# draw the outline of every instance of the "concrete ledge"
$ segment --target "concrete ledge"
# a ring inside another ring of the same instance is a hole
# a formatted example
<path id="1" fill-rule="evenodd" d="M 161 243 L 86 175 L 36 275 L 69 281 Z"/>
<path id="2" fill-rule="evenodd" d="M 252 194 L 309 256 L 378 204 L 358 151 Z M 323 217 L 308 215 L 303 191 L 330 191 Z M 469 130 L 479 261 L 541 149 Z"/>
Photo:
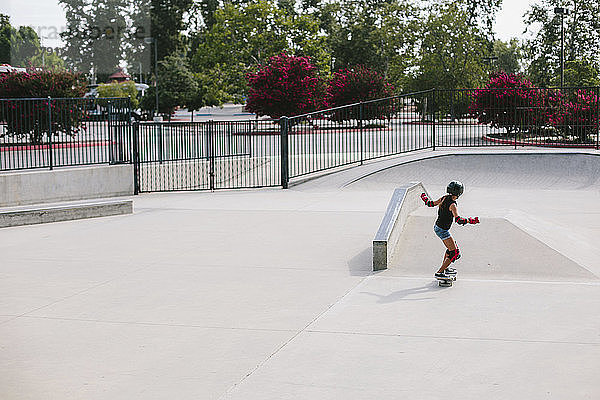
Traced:
<path id="1" fill-rule="evenodd" d="M 402 232 L 404 225 L 409 214 L 419 207 L 421 200 L 419 195 L 423 192 L 427 193 L 421 182 L 412 182 L 395 190 L 389 203 L 383 219 L 373 241 L 373 271 L 386 269 L 390 262 L 396 245 Z"/>
<path id="2" fill-rule="evenodd" d="M 121 165 L 106 165 L 79 167 L 58 168 L 53 170 L 41 170 L 9 171 L 0 173 L 0 207 L 5 207 L 91 199 L 99 199 L 133 195 L 133 167 L 130 163 Z"/>
<path id="3" fill-rule="evenodd" d="M 43 205 L 24 207 L 18 207 L 0 210 L 0 228 L 7 227 L 47 223 L 90 218 L 128 214 L 133 212 L 133 200 L 116 200 L 110 201 L 55 205 Z"/>

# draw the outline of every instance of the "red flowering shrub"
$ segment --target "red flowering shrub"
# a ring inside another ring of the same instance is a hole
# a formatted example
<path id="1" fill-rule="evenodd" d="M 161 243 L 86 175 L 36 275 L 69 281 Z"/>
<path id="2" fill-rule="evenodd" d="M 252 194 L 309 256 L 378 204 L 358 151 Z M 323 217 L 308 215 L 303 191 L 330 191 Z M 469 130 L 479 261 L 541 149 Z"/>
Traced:
<path id="1" fill-rule="evenodd" d="M 327 91 L 327 102 L 329 107 L 338 107 L 378 99 L 383 99 L 393 95 L 393 86 L 379 73 L 364 66 L 357 66 L 351 69 L 343 69 L 334 73 L 329 83 Z M 385 118 L 391 114 L 392 110 L 391 102 L 385 101 L 373 102 L 362 105 L 362 116 L 359 105 L 357 106 L 337 111 L 332 114 L 332 119 L 340 121 L 342 120 L 359 119 L 368 120 Z"/>
<path id="2" fill-rule="evenodd" d="M 86 91 L 86 83 L 82 75 L 63 71 L 44 71 L 30 73 L 26 72 L 10 73 L 0 77 L 0 99 L 5 99 L 0 102 L 0 119 L 6 123 L 4 135 L 28 135 L 32 143 L 42 143 L 44 134 L 48 134 L 50 126 L 49 117 L 52 121 L 51 128 L 54 134 L 62 132 L 73 135 L 78 131 L 85 113 L 80 103 L 73 101 L 51 100 L 49 113 L 47 97 L 58 98 L 65 98 L 82 97 Z M 37 100 L 22 100 L 26 98 L 37 98 Z"/>
<path id="3" fill-rule="evenodd" d="M 554 113 L 550 118 L 550 123 L 559 131 L 564 135 L 566 140 L 575 140 L 582 143 L 593 142 L 592 136 L 597 134 L 599 123 L 598 115 L 600 106 L 598 94 L 590 90 L 579 90 L 568 98 L 564 95 L 564 100 Z"/>
<path id="4" fill-rule="evenodd" d="M 566 141 L 590 142 L 593 135 L 597 134 L 599 123 L 599 95 L 589 90 L 579 90 L 573 94 L 566 91 L 534 88 L 532 83 L 518 75 L 501 72 L 492 75 L 490 81 L 486 87 L 475 91 L 470 108 L 472 115 L 478 119 L 480 123 L 490 124 L 498 128 L 505 128 L 509 133 L 513 131 L 527 132 L 532 135 L 539 136 L 547 136 L 560 133 Z"/>
<path id="5" fill-rule="evenodd" d="M 262 66 L 257 73 L 249 73 L 247 77 L 249 89 L 246 106 L 247 110 L 258 115 L 266 115 L 275 119 L 285 116 L 293 116 L 314 111 L 325 106 L 325 99 L 326 87 L 324 81 L 319 75 L 317 68 L 308 57 L 298 57 L 281 54 L 271 58 L 268 65 Z"/>
<path id="6" fill-rule="evenodd" d="M 489 82 L 484 89 L 479 89 L 474 92 L 469 111 L 473 117 L 477 118 L 480 123 L 490 124 L 494 127 L 506 129 L 509 133 L 513 131 L 533 131 L 548 124 L 554 108 L 560 100 L 560 93 L 554 93 L 535 88 L 532 83 L 520 75 L 499 72 L 491 75 Z"/>
<path id="7" fill-rule="evenodd" d="M 0 98 L 45 98 L 49 96 L 57 98 L 65 98 L 82 97 L 86 92 L 86 82 L 84 77 L 80 74 L 74 73 L 67 71 L 51 71 L 50 70 L 35 72 L 10 73 L 0 77 Z"/>

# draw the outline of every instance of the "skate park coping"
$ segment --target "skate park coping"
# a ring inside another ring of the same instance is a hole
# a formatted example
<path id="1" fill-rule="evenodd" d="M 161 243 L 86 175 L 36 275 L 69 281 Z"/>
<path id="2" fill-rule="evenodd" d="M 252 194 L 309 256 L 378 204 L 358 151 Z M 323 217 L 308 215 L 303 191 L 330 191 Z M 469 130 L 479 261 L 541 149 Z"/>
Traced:
<path id="1" fill-rule="evenodd" d="M 373 271 L 377 271 L 386 269 L 394 253 L 394 249 L 401 235 L 408 215 L 421 205 L 418 197 L 415 193 L 428 193 L 421 182 L 411 182 L 394 190 L 386 211 L 378 230 L 373 241 Z"/>

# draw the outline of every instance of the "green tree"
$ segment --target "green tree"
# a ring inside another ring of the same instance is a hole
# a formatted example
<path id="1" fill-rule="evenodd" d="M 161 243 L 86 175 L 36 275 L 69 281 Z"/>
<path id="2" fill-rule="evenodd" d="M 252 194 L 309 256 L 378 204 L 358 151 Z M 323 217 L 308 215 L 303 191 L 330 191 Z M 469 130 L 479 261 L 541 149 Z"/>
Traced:
<path id="1" fill-rule="evenodd" d="M 448 89 L 477 87 L 485 81 L 486 73 L 486 68 L 483 57 L 488 54 L 488 42 L 482 29 L 475 25 L 468 25 L 469 17 L 460 6 L 452 3 L 432 6 L 427 20 L 423 25 L 420 52 L 415 75 L 410 83 L 410 89 L 414 91 L 426 90 L 431 88 Z"/>
<path id="2" fill-rule="evenodd" d="M 214 15 L 219 5 L 219 0 L 204 0 L 199 3 L 200 12 L 202 16 L 203 22 L 206 27 L 210 29 L 216 21 Z"/>
<path id="3" fill-rule="evenodd" d="M 125 16 L 129 14 L 129 0 L 58 0 L 66 12 L 67 30 L 60 35 L 65 43 L 63 52 L 68 64 L 72 68 L 87 73 L 93 70 L 102 80 L 115 71 L 123 57 L 125 34 L 129 25 Z"/>
<path id="4" fill-rule="evenodd" d="M 396 86 L 400 86 L 406 71 L 410 66 L 410 61 L 414 56 L 415 44 L 417 40 L 418 21 L 421 10 L 416 2 L 392 0 L 342 0 L 338 2 L 318 4 L 319 9 L 318 14 L 321 24 L 321 28 L 327 35 L 327 47 L 331 50 L 334 69 L 345 68 L 358 64 L 366 65 L 390 78 Z"/>
<path id="5" fill-rule="evenodd" d="M 194 0 L 150 0 L 150 14 L 151 36 L 157 39 L 158 60 L 162 60 L 168 56 L 183 53 L 185 49 L 185 38 L 182 32 L 187 28 L 185 18 L 186 14 L 194 7 Z M 154 47 L 152 47 L 152 61 L 154 58 Z"/>
<path id="6" fill-rule="evenodd" d="M 465 13 L 465 23 L 470 26 L 474 25 L 478 27 L 483 35 L 486 37 L 488 44 L 492 43 L 494 38 L 493 25 L 496 15 L 502 4 L 502 0 L 462 0 L 464 1 L 454 3 Z"/>
<path id="7" fill-rule="evenodd" d="M 445 90 L 479 87 L 485 82 L 489 69 L 483 58 L 489 54 L 490 43 L 483 28 L 473 24 L 469 24 L 469 16 L 459 3 L 444 3 L 431 6 L 428 18 L 420 32 L 422 36 L 418 61 L 412 77 L 408 85 L 410 91 L 421 91 L 435 88 Z M 460 118 L 468 112 L 469 102 L 468 96 L 454 96 L 452 92 L 441 92 L 435 99 L 435 104 L 430 102 L 427 108 L 427 114 L 434 112 L 439 112 L 453 119 Z M 420 104 L 419 108 L 425 115 L 425 104 Z"/>
<path id="8" fill-rule="evenodd" d="M 564 78 L 565 86 L 578 87 L 587 87 L 600 86 L 600 72 L 597 67 L 590 62 L 583 60 L 574 60 L 565 62 Z"/>
<path id="9" fill-rule="evenodd" d="M 284 14 L 273 5 L 265 1 L 261 1 L 242 8 L 228 2 L 214 13 L 215 21 L 211 28 L 202 33 L 203 38 L 193 50 L 192 63 L 193 70 L 197 72 L 204 71 L 224 78 L 224 91 L 239 102 L 246 91 L 246 75 L 254 66 L 265 62 L 270 57 L 286 49 L 287 45 L 281 22 Z"/>
<path id="10" fill-rule="evenodd" d="M 11 60 L 11 36 L 12 26 L 10 25 L 10 21 L 9 16 L 0 13 L 0 64 L 9 64 Z"/>
<path id="11" fill-rule="evenodd" d="M 35 67 L 44 67 L 45 69 L 60 70 L 65 69 L 65 64 L 64 60 L 60 57 L 58 52 L 54 50 L 53 51 L 49 51 L 43 48 L 39 52 L 32 57 L 28 62 L 27 65 L 30 64 Z"/>
<path id="12" fill-rule="evenodd" d="M 39 37 L 33 28 L 26 26 L 22 26 L 18 28 L 12 27 L 8 16 L 0 14 L 0 63 L 6 63 L 14 66 L 27 67 L 31 66 L 36 67 L 40 67 L 44 66 L 51 69 L 56 68 L 60 69 L 64 68 L 64 62 L 55 51 L 49 51 L 41 48 Z"/>
<path id="13" fill-rule="evenodd" d="M 11 38 L 11 63 L 16 66 L 21 66 L 26 67 L 30 66 L 35 67 L 44 67 L 50 69 L 64 69 L 64 61 L 58 56 L 57 52 L 46 49 L 41 47 L 40 40 L 36 32 L 30 27 L 22 26 L 17 30 L 13 28 Z"/>
<path id="14" fill-rule="evenodd" d="M 227 94 L 227 100 L 241 101 L 247 92 L 246 74 L 263 65 L 272 57 L 283 52 L 296 55 L 310 56 L 320 69 L 329 67 L 329 55 L 323 45 L 324 37 L 320 34 L 318 21 L 311 15 L 286 14 L 285 10 L 278 7 L 277 2 L 270 0 L 259 0 L 248 2 L 227 2 L 214 13 L 215 22 L 212 26 L 196 33 L 191 58 L 192 71 L 220 78 L 223 92 Z"/>
<path id="15" fill-rule="evenodd" d="M 133 81 L 126 81 L 124 82 L 115 82 L 104 84 L 100 84 L 97 89 L 99 97 L 104 98 L 109 98 L 113 97 L 122 98 L 129 97 L 131 102 L 132 109 L 138 109 L 139 101 L 137 96 L 138 92 Z"/>
<path id="16" fill-rule="evenodd" d="M 197 97 L 199 90 L 198 84 L 188 66 L 185 58 L 178 56 L 167 56 L 164 60 L 159 63 L 158 69 L 159 77 L 159 112 L 170 116 L 177 107 L 186 107 L 189 103 L 197 107 L 198 101 Z M 146 90 L 141 102 L 141 108 L 145 110 L 155 110 L 155 87 L 153 86 Z"/>
<path id="17" fill-rule="evenodd" d="M 208 75 L 203 73 L 192 73 L 197 84 L 198 89 L 187 104 L 188 109 L 192 110 L 196 110 L 206 106 L 218 106 L 222 104 L 223 100 L 228 95 L 222 90 L 223 84 L 221 77 Z"/>
<path id="18" fill-rule="evenodd" d="M 21 26 L 18 30 L 13 28 L 11 36 L 11 62 L 15 65 L 22 66 L 26 66 L 34 56 L 41 52 L 41 47 L 39 38 L 36 32 L 31 27 Z"/>
<path id="19" fill-rule="evenodd" d="M 522 53 L 520 45 L 517 39 L 513 38 L 508 43 L 500 40 L 495 40 L 493 47 L 493 54 L 498 57 L 496 67 L 495 69 L 501 71 L 511 74 L 515 74 L 521 72 L 522 68 L 521 65 Z"/>
<path id="20" fill-rule="evenodd" d="M 154 45 L 145 41 L 152 36 L 151 21 L 150 4 L 149 0 L 142 0 L 132 4 L 131 10 L 129 16 L 131 25 L 126 32 L 125 39 L 123 43 L 125 57 L 124 59 L 127 64 L 127 71 L 135 71 L 141 75 L 140 81 L 148 81 L 154 68 L 154 64 L 153 51 Z"/>
<path id="21" fill-rule="evenodd" d="M 565 7 L 569 10 L 569 14 L 564 16 L 564 52 L 565 67 L 570 62 L 578 61 L 588 64 L 597 71 L 600 64 L 600 21 L 598 17 L 600 10 L 600 0 L 543 0 L 538 3 L 532 5 L 525 15 L 526 29 L 535 36 L 525 42 L 526 57 L 528 62 L 527 71 L 533 82 L 538 86 L 559 86 L 560 80 L 561 16 L 554 13 L 554 7 Z"/>

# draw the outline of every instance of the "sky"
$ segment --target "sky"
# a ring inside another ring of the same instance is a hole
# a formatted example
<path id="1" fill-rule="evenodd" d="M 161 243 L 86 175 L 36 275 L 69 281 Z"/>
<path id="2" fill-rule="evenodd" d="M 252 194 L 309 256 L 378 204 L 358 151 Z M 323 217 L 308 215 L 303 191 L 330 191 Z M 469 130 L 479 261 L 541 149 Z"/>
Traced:
<path id="1" fill-rule="evenodd" d="M 43 46 L 55 47 L 62 46 L 56 34 L 63 30 L 66 24 L 64 12 L 56 0 L 0 0 L 0 13 L 9 15 L 13 26 L 29 25 L 33 27 L 43 39 Z M 497 38 L 506 41 L 513 37 L 523 38 L 524 26 L 522 22 L 522 16 L 529 6 L 540 0 L 503 0 L 503 5 L 497 16 L 495 27 Z"/>

